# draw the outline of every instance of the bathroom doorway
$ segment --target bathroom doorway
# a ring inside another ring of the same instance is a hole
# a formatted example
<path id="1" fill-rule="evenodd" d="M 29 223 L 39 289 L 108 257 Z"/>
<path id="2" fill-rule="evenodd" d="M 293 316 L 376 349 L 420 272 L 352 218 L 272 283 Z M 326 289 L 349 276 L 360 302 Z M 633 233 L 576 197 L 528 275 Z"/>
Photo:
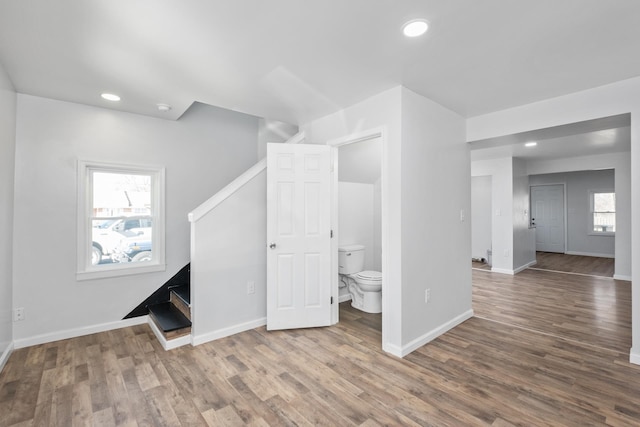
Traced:
<path id="1" fill-rule="evenodd" d="M 385 250 L 384 222 L 385 218 L 384 205 L 384 167 L 383 163 L 384 137 L 382 130 L 373 130 L 328 142 L 333 148 L 333 166 L 334 174 L 332 191 L 333 195 L 332 222 L 335 228 L 332 249 L 334 259 L 332 275 L 335 281 L 334 291 L 340 304 L 352 299 L 347 287 L 339 277 L 337 260 L 339 247 L 362 244 L 365 248 L 364 270 L 382 272 L 382 311 L 384 315 L 385 301 Z M 335 304 L 335 320 L 338 321 L 339 313 L 339 304 Z M 382 341 L 384 342 L 385 325 L 382 320 Z"/>

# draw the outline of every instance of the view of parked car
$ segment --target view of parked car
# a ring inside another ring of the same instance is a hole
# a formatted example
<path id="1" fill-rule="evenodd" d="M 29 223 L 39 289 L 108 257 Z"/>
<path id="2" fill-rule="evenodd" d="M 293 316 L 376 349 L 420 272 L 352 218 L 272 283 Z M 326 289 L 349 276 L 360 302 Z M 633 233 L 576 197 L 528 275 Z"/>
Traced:
<path id="1" fill-rule="evenodd" d="M 150 236 L 140 236 L 123 238 L 119 245 L 112 251 L 111 258 L 113 262 L 133 262 L 150 261 L 152 257 L 151 249 L 152 249 Z"/>
<path id="2" fill-rule="evenodd" d="M 112 254 L 115 249 L 119 246 L 122 240 L 131 237 L 142 236 L 146 236 L 149 241 L 151 240 L 151 217 L 117 218 L 106 220 L 94 226 L 92 232 L 92 265 L 96 265 L 103 261 L 103 256 Z"/>

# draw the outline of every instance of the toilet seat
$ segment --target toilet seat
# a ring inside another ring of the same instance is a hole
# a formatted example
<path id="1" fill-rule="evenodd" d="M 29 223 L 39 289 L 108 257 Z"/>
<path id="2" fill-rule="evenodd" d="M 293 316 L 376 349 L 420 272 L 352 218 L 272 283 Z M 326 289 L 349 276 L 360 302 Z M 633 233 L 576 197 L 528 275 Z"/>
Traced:
<path id="1" fill-rule="evenodd" d="M 352 276 L 357 283 L 360 288 L 364 291 L 371 292 L 380 292 L 382 285 L 382 273 L 375 271 L 362 271 Z"/>

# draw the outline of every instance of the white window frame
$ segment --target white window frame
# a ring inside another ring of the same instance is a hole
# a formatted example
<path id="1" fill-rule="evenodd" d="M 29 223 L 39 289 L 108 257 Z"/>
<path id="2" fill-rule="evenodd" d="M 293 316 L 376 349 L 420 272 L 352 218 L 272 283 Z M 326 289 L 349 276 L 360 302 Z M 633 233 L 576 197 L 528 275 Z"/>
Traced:
<path id="1" fill-rule="evenodd" d="M 615 194 L 615 190 L 611 189 L 598 189 L 596 190 L 589 190 L 589 226 L 588 235 L 595 236 L 615 236 L 615 231 L 594 231 L 594 195 L 601 193 L 611 193 Z M 617 207 L 615 212 L 613 213 L 617 215 Z"/>
<path id="2" fill-rule="evenodd" d="M 87 280 L 122 276 L 162 271 L 166 270 L 165 259 L 165 167 L 125 164 L 119 164 L 79 160 L 77 170 L 78 174 L 77 233 L 77 280 Z M 152 210 L 152 260 L 143 262 L 91 265 L 92 231 L 92 207 L 93 193 L 91 175 L 94 172 L 145 174 L 151 176 L 152 184 L 151 202 Z"/>

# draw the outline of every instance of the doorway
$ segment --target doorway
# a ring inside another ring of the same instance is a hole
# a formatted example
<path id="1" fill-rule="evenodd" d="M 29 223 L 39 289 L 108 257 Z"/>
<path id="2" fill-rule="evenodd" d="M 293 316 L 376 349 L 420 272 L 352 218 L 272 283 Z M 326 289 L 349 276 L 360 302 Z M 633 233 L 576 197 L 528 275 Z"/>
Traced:
<path id="1" fill-rule="evenodd" d="M 536 229 L 536 252 L 542 252 L 565 253 L 566 246 L 565 221 L 565 184 L 556 184 L 554 185 L 538 185 L 530 187 L 531 207 L 531 226 Z"/>
<path id="2" fill-rule="evenodd" d="M 383 128 L 365 131 L 327 142 L 332 148 L 333 172 L 332 195 L 332 222 L 334 233 L 332 241 L 332 275 L 334 282 L 334 294 L 339 301 L 346 301 L 350 299 L 345 290 L 339 286 L 338 261 L 338 250 L 341 245 L 360 244 L 365 245 L 365 269 L 380 271 L 382 275 L 382 343 L 385 343 L 385 331 L 389 329 L 385 324 L 385 309 L 387 305 L 385 293 L 387 254 L 385 249 L 388 238 L 388 207 L 386 203 L 387 194 L 385 190 L 386 165 L 383 155 L 386 143 Z M 337 303 L 334 307 L 335 323 L 339 316 L 339 307 Z"/>

